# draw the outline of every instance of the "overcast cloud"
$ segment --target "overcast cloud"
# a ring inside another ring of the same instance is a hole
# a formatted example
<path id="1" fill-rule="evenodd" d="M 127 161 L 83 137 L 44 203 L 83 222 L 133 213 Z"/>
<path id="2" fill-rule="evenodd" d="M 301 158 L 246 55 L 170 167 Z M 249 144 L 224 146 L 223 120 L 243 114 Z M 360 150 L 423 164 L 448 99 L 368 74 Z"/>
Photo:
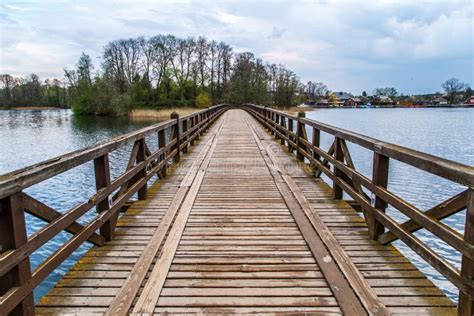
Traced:
<path id="1" fill-rule="evenodd" d="M 454 76 L 474 86 L 474 22 L 472 1 L 233 1 L 12 1 L 4 0 L 0 5 L 0 37 L 1 41 L 0 72 L 23 76 L 33 72 L 39 74 L 41 78 L 62 77 L 64 67 L 72 68 L 82 51 L 91 55 L 99 66 L 102 49 L 107 42 L 115 39 L 169 33 L 182 37 L 203 35 L 208 38 L 228 42 L 237 52 L 250 51 L 270 63 L 281 63 L 294 70 L 302 80 L 324 81 L 332 90 L 341 90 L 359 93 L 363 90 L 370 92 L 379 86 L 393 86 L 405 94 L 439 91 L 442 81 Z"/>

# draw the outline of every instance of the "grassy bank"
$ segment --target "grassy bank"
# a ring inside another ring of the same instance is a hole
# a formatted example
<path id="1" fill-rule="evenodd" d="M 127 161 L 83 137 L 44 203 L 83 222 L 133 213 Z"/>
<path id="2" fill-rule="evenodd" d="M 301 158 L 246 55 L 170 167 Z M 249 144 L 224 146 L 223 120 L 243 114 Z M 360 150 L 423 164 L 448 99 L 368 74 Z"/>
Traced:
<path id="1" fill-rule="evenodd" d="M 315 109 L 313 108 L 308 106 L 302 107 L 292 106 L 294 107 L 288 107 L 278 108 L 278 110 L 279 110 L 293 114 L 298 112 L 302 112 L 311 111 Z"/>
<path id="2" fill-rule="evenodd" d="M 135 120 L 165 120 L 170 119 L 171 113 L 176 112 L 181 116 L 187 115 L 197 111 L 202 110 L 195 107 L 168 107 L 161 109 L 153 109 L 143 108 L 133 109 L 129 114 L 130 117 Z M 315 110 L 311 107 L 290 107 L 278 108 L 278 109 L 292 114 L 303 111 L 308 111 Z"/>
<path id="3" fill-rule="evenodd" d="M 45 110 L 58 109 L 62 109 L 58 107 L 42 106 L 23 106 L 21 107 L 13 107 L 9 108 L 5 107 L 1 107 L 0 109 L 5 110 Z"/>
<path id="4" fill-rule="evenodd" d="M 199 108 L 191 107 L 169 107 L 171 108 L 155 109 L 145 109 L 147 108 L 139 109 L 132 109 L 129 115 L 132 119 L 137 120 L 143 119 L 144 120 L 165 120 L 170 119 L 171 113 L 176 112 L 181 116 L 183 116 L 200 110 Z"/>

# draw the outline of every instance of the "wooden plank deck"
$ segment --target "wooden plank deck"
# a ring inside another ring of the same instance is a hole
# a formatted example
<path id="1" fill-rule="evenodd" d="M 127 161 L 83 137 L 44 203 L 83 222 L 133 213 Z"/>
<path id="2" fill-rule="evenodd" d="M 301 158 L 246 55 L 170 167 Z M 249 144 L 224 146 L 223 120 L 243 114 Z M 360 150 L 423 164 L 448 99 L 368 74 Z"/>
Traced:
<path id="1" fill-rule="evenodd" d="M 443 293 L 392 246 L 383 246 L 369 239 L 365 222 L 346 202 L 333 200 L 331 189 L 323 182 L 308 175 L 286 148 L 276 143 L 250 115 L 241 110 L 228 110 L 211 128 L 171 172 L 169 176 L 149 189 L 147 200 L 134 203 L 118 222 L 115 240 L 91 249 L 38 304 L 36 310 L 37 314 L 82 313 L 163 313 L 276 313 L 363 314 L 428 314 L 445 315 L 456 314 L 455 305 Z M 153 248 L 159 253 L 148 261 L 152 264 L 142 272 L 136 264 L 143 252 Z M 156 231 L 160 225 L 168 231 L 162 243 Z M 317 231 L 312 228 L 318 218 L 325 229 Z M 350 258 L 349 263 L 340 263 L 337 253 Z M 337 248 L 327 248 L 332 238 L 338 242 Z M 161 223 L 171 216 L 175 219 L 169 226 Z M 172 209 L 177 202 L 180 206 L 175 218 Z M 369 285 L 366 289 L 358 290 L 358 284 Z M 149 240 L 160 240 L 158 247 Z M 144 280 L 134 278 L 142 273 Z M 130 291 L 135 286 L 138 293 Z"/>

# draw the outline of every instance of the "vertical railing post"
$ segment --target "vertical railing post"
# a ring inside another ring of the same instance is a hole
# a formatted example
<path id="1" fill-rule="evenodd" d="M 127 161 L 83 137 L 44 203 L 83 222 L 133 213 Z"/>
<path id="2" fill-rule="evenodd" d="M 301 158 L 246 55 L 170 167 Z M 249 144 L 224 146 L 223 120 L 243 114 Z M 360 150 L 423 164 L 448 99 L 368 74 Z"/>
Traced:
<path id="1" fill-rule="evenodd" d="M 280 126 L 283 127 L 281 130 L 282 135 L 285 133 L 286 129 L 286 121 L 285 116 L 281 115 L 280 120 Z M 281 138 L 280 142 L 282 146 L 283 145 L 285 144 L 285 140 L 282 136 Z"/>
<path id="2" fill-rule="evenodd" d="M 184 135 L 188 129 L 188 119 L 182 121 L 182 131 Z M 188 146 L 187 141 L 188 137 L 186 136 L 184 137 L 183 138 L 183 143 L 185 143 L 185 146 L 182 151 L 183 153 L 187 153 L 188 150 Z"/>
<path id="3" fill-rule="evenodd" d="M 203 114 L 203 131 L 207 131 L 208 121 L 208 112 L 206 109 L 205 112 Z"/>
<path id="4" fill-rule="evenodd" d="M 138 149 L 136 162 L 139 163 L 145 161 L 146 159 L 145 138 L 143 138 L 139 140 L 139 149 Z M 147 196 L 147 182 L 145 182 L 143 186 L 138 190 L 138 199 L 141 200 L 146 200 Z M 137 174 L 141 178 L 145 178 L 146 176 L 146 166 Z"/>
<path id="5" fill-rule="evenodd" d="M 344 159 L 344 157 L 341 144 L 341 139 L 337 137 L 335 137 L 335 143 L 334 158 L 338 161 L 343 163 Z M 343 197 L 343 192 L 342 188 L 333 181 L 333 198 L 337 200 L 341 200 Z M 341 171 L 334 165 L 333 167 L 333 171 L 336 177 L 336 178 L 341 179 L 343 172 Z"/>
<path id="6" fill-rule="evenodd" d="M 275 130 L 276 131 L 281 132 L 278 127 L 280 124 L 280 115 L 278 114 L 276 114 L 275 120 L 274 124 Z M 277 140 L 280 139 L 279 134 L 276 132 L 275 133 L 275 137 Z"/>
<path id="7" fill-rule="evenodd" d="M 199 140 L 200 135 L 199 130 L 200 127 L 199 126 L 200 121 L 199 120 L 200 114 L 198 114 L 194 116 L 194 123 L 196 127 L 197 125 L 196 135 L 195 140 Z"/>
<path id="8" fill-rule="evenodd" d="M 193 116 L 189 119 L 191 120 L 191 124 L 190 128 L 192 131 L 192 135 L 191 133 L 192 138 L 190 142 L 190 146 L 193 146 L 194 144 L 194 142 L 195 138 L 193 137 L 195 133 L 194 126 L 195 128 L 195 116 Z"/>
<path id="9" fill-rule="evenodd" d="M 464 237 L 465 242 L 472 246 L 474 243 L 474 188 L 469 188 L 466 207 L 466 215 Z M 458 315 L 463 316 L 469 316 L 474 314 L 474 301 L 469 296 L 464 293 L 460 292 L 459 296 Z M 471 282 L 474 282 L 474 261 L 465 256 L 462 256 L 461 272 L 461 276 Z"/>
<path id="10" fill-rule="evenodd" d="M 305 125 L 302 123 L 300 119 L 305 117 L 305 112 L 301 111 L 302 112 L 298 112 L 297 119 L 298 117 L 297 126 L 297 151 L 296 149 L 297 155 L 297 160 L 300 161 L 304 161 L 304 156 L 301 152 L 302 147 L 301 143 L 301 139 L 304 139 L 306 134 L 305 131 Z"/>
<path id="11" fill-rule="evenodd" d="M 172 150 L 173 150 L 177 149 L 176 156 L 175 154 L 174 161 L 179 163 L 180 159 L 180 130 L 179 125 L 180 121 L 179 119 L 179 115 L 176 111 L 171 114 L 171 119 L 177 120 L 176 121 L 176 123 L 171 127 L 172 129 L 172 140 L 176 140 L 176 144 L 174 145 Z"/>
<path id="12" fill-rule="evenodd" d="M 320 160 L 320 156 L 316 151 L 314 148 L 320 148 L 320 130 L 313 127 L 312 132 L 312 142 L 313 148 L 312 153 L 312 157 L 318 160 Z M 313 167 L 313 175 L 318 177 L 321 175 L 316 172 L 317 168 L 315 164 Z"/>
<path id="13" fill-rule="evenodd" d="M 110 174 L 109 159 L 108 154 L 105 154 L 95 159 L 94 160 L 94 166 L 96 189 L 98 190 L 109 186 L 111 182 Z M 118 212 L 117 216 L 113 216 L 103 224 L 100 228 L 100 234 L 108 241 L 113 240 L 115 228 L 116 221 L 118 217 Z M 108 197 L 101 201 L 96 207 L 98 214 L 108 210 L 110 207 L 110 205 Z"/>
<path id="14" fill-rule="evenodd" d="M 271 122 L 271 126 L 274 128 L 276 128 L 275 125 L 275 114 L 272 110 L 270 118 Z M 276 135 L 275 130 L 273 129 L 271 129 L 271 133 L 272 137 L 274 135 Z"/>
<path id="15" fill-rule="evenodd" d="M 294 128 L 293 125 L 293 118 L 292 120 L 289 116 L 288 121 L 288 134 L 287 136 L 289 141 L 288 142 L 288 149 L 290 153 L 292 153 L 294 149 L 292 145 L 291 146 L 290 141 L 293 141 L 293 139 L 290 133 L 291 131 L 292 133 Z"/>
<path id="16" fill-rule="evenodd" d="M 202 126 L 204 123 L 203 123 L 204 121 L 204 113 L 200 113 L 199 116 L 199 122 Z M 204 130 L 203 126 L 200 127 L 202 128 L 200 134 L 202 136 L 204 132 Z"/>
<path id="17" fill-rule="evenodd" d="M 10 250 L 18 248 L 27 242 L 27 233 L 26 229 L 23 204 L 21 200 L 21 194 L 20 192 L 0 200 L 0 254 Z M 31 278 L 30 262 L 29 257 L 22 260 L 18 265 L 2 276 L 0 278 L 0 295 L 4 295 L 11 288 L 20 286 L 28 282 Z M 10 312 L 10 315 L 34 315 L 34 304 L 33 293 L 29 293 L 23 301 L 19 302 L 16 308 Z"/>
<path id="18" fill-rule="evenodd" d="M 162 130 L 158 131 L 158 148 L 160 149 L 166 147 L 166 136 L 165 129 L 160 129 Z M 161 156 L 163 158 L 159 159 L 162 161 L 166 160 L 166 162 L 160 172 L 160 176 L 161 178 L 165 178 L 167 175 L 167 169 L 168 165 L 167 160 L 167 153 L 168 152 L 164 151 Z"/>
<path id="19" fill-rule="evenodd" d="M 372 180 L 373 184 L 386 189 L 388 184 L 389 164 L 389 157 L 378 153 L 374 152 L 373 161 L 373 165 Z M 367 212 L 368 216 L 367 220 L 368 224 L 370 239 L 377 240 L 379 236 L 384 233 L 384 226 L 374 218 L 374 216 L 369 212 Z M 374 206 L 375 208 L 385 212 L 387 207 L 387 203 L 383 200 L 377 196 L 375 197 Z"/>

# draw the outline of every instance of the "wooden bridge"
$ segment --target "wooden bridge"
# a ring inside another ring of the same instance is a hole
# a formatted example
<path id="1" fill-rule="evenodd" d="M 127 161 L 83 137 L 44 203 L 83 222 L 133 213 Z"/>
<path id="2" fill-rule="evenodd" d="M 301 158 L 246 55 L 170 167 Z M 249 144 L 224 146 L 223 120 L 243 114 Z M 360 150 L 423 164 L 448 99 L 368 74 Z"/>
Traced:
<path id="1" fill-rule="evenodd" d="M 180 118 L 176 114 L 170 120 L 117 138 L 107 142 L 1 176 L 0 181 L 1 210 L 0 215 L 0 314 L 142 314 L 163 313 L 176 314 L 203 313 L 229 314 L 262 313 L 377 315 L 402 314 L 473 315 L 474 168 L 306 119 L 304 115 L 294 116 L 268 108 L 252 105 L 235 106 L 220 105 Z M 387 190 L 390 158 L 465 186 L 464 191 L 428 210 L 421 210 Z M 97 191 L 90 199 L 61 214 L 22 190 L 90 161 L 94 162 Z M 399 238 L 460 290 L 459 305 L 455 304 L 390 243 Z M 95 244 L 35 307 L 32 292 L 44 279 L 84 242 Z M 413 234 L 420 229 L 426 229 L 462 255 L 462 267 L 456 267 Z M 33 270 L 30 269 L 29 256 L 64 229 L 72 235 L 58 250 Z M 356 170 L 348 150 L 347 141 L 373 151 L 373 175 L 370 179 Z M 111 179 L 109 168 L 109 153 L 123 146 L 133 146 L 127 170 L 115 179 Z M 466 209 L 465 232 L 460 234 L 440 220 Z M 24 216 L 25 212 L 49 222 L 44 228 L 27 237 Z M 320 147 L 320 133 L 332 135 L 335 141 L 327 152 Z M 386 210 L 388 204 L 410 219 L 400 224 Z M 83 225 L 77 220 L 94 207 L 99 211 L 94 219 Z M 158 147 L 154 151 L 147 142 L 147 137 L 157 137 Z M 332 182 L 332 188 L 319 178 L 323 172 Z M 149 179 L 158 174 L 160 179 L 149 187 Z M 139 201 L 128 203 L 136 193 Z"/>

